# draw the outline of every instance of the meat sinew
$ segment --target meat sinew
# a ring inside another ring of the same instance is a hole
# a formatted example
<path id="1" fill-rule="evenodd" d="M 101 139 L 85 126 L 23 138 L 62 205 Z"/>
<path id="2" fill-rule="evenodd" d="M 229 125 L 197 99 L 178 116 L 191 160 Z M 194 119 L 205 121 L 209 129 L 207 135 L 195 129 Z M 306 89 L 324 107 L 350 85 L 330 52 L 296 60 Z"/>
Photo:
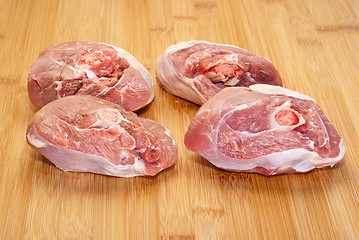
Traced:
<path id="1" fill-rule="evenodd" d="M 265 175 L 270 175 L 300 172 L 306 172 L 316 168 L 334 165 L 342 159 L 346 149 L 344 143 L 335 129 L 324 114 L 317 103 L 312 98 L 294 91 L 280 87 L 262 84 L 258 84 L 245 88 L 241 87 L 235 88 L 226 88 L 208 101 L 203 105 L 193 119 L 185 136 L 185 144 L 189 150 L 196 152 L 208 160 L 217 167 L 232 171 L 247 172 L 255 172 Z"/>
<path id="2" fill-rule="evenodd" d="M 217 44 L 204 41 L 190 41 L 188 42 L 182 42 L 171 46 L 165 50 L 158 60 L 156 66 L 156 73 L 158 81 L 163 88 L 170 93 L 177 96 L 200 105 L 206 101 L 224 88 L 235 86 L 247 87 L 254 84 L 269 84 L 282 86 L 282 80 L 277 70 L 270 61 L 253 53 L 238 47 L 230 45 Z"/>
<path id="3" fill-rule="evenodd" d="M 90 172 L 122 177 L 129 177 L 147 175 L 154 175 L 173 164 L 177 158 L 177 147 L 173 138 L 168 130 L 155 121 L 139 117 L 135 114 L 124 109 L 117 104 L 88 95 L 81 96 L 77 95 L 61 98 L 46 105 L 35 114 L 27 130 L 27 140 L 30 145 L 59 168 L 65 171 Z"/>
<path id="4" fill-rule="evenodd" d="M 114 46 L 103 43 L 84 41 L 73 41 L 53 45 L 48 47 L 41 52 L 37 60 L 34 62 L 28 75 L 28 91 L 31 102 L 37 107 L 41 107 L 50 102 L 62 97 L 73 95 L 93 95 L 110 101 L 119 104 L 127 110 L 132 111 L 138 110 L 151 102 L 154 97 L 153 81 L 148 71 L 130 54 L 124 50 Z"/>

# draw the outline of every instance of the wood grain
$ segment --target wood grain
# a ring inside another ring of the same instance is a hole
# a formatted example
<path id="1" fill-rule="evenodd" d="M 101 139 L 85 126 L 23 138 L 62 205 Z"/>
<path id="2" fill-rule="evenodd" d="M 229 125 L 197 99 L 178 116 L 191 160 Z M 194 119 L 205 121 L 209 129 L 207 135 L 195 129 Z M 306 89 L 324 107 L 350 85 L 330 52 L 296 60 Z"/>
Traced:
<path id="1" fill-rule="evenodd" d="M 2 123 L 0 129 L 0 239 L 219 239 L 359 239 L 359 165 L 358 161 L 359 151 L 359 0 L 293 1 L 289 0 L 217 1 L 213 0 L 155 1 L 77 0 L 0 0 L 0 110 Z M 198 106 L 168 94 L 155 83 L 155 99 L 151 105 L 140 111 L 139 115 L 158 121 L 172 131 L 179 148 L 179 159 L 175 166 L 154 177 L 117 178 L 85 173 L 67 173 L 59 170 L 27 145 L 25 135 L 27 124 L 37 110 L 28 100 L 26 78 L 31 65 L 45 46 L 59 42 L 79 39 L 101 41 L 118 46 L 132 53 L 155 76 L 154 68 L 157 58 L 166 47 L 180 41 L 196 39 L 237 45 L 270 59 L 280 71 L 286 87 L 311 96 L 317 100 L 346 143 L 347 152 L 343 161 L 332 169 L 326 168 L 302 174 L 265 177 L 255 174 L 225 172 L 214 167 L 204 159 L 186 149 L 183 143 L 184 134 Z"/>

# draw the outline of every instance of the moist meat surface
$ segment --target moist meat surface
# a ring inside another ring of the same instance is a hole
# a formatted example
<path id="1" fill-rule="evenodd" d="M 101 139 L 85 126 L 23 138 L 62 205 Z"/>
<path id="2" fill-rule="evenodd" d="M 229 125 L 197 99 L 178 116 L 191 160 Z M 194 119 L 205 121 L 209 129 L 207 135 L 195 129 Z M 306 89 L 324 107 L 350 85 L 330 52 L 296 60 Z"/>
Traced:
<path id="1" fill-rule="evenodd" d="M 154 94 L 152 78 L 148 72 L 132 55 L 121 49 L 107 44 L 94 42 L 80 41 L 72 41 L 49 46 L 40 53 L 39 57 L 32 66 L 28 78 L 28 89 L 31 102 L 36 106 L 41 107 L 54 100 L 63 97 L 73 95 L 93 95 L 119 104 L 128 110 L 133 111 L 143 107 L 152 101 Z"/>
<path id="2" fill-rule="evenodd" d="M 169 131 L 159 124 L 149 119 L 139 118 L 136 114 L 132 113 L 113 103 L 91 96 L 70 96 L 59 99 L 48 104 L 35 115 L 28 128 L 28 143 L 61 169 L 71 171 L 85 171 L 118 176 L 153 175 L 173 164 L 177 157 L 177 147 Z"/>
<path id="3" fill-rule="evenodd" d="M 211 43 L 203 41 L 191 41 L 189 42 L 183 42 L 168 48 L 159 59 L 157 63 L 156 70 L 157 77 L 162 87 L 169 92 L 180 97 L 198 104 L 202 104 L 224 88 L 237 86 L 247 87 L 254 84 L 268 84 L 282 86 L 282 80 L 277 70 L 270 61 L 253 53 L 235 46 Z"/>
<path id="4" fill-rule="evenodd" d="M 189 149 L 198 153 L 216 165 L 222 168 L 237 171 L 255 171 L 265 175 L 308 171 L 316 167 L 321 167 L 329 165 L 333 165 L 343 157 L 345 147 L 339 135 L 315 101 L 307 96 L 279 87 L 264 85 L 254 85 L 249 88 L 235 88 L 225 89 L 203 105 L 194 118 L 185 136 L 185 144 Z M 265 92 L 269 89 L 272 93 Z"/>

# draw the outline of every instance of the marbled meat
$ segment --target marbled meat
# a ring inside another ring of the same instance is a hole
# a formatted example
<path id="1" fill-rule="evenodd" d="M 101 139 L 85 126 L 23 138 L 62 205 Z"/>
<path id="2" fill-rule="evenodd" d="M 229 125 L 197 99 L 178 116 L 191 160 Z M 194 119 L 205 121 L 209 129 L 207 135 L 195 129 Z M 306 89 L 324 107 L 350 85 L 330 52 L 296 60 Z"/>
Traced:
<path id="1" fill-rule="evenodd" d="M 128 177 L 148 175 L 154 175 L 164 169 L 173 165 L 177 158 L 177 146 L 169 130 L 154 121 L 139 117 L 134 113 L 127 111 L 117 104 L 89 95 L 76 95 L 58 99 L 46 105 L 35 114 L 27 130 L 27 140 L 31 146 L 59 168 L 65 171 L 88 172 L 123 177 Z"/>
<path id="2" fill-rule="evenodd" d="M 152 101 L 154 97 L 153 79 L 147 70 L 130 54 L 124 50 L 108 44 L 95 42 L 83 41 L 73 41 L 56 44 L 48 47 L 41 52 L 37 60 L 34 62 L 28 75 L 28 91 L 31 102 L 37 107 L 41 107 L 50 102 L 62 97 L 73 95 L 92 95 L 118 104 L 130 111 L 134 111 L 144 107 Z"/>
<path id="3" fill-rule="evenodd" d="M 282 80 L 277 70 L 269 60 L 243 49 L 232 45 L 217 44 L 204 41 L 191 41 L 187 42 L 182 42 L 171 46 L 165 50 L 158 60 L 156 66 L 156 75 L 160 85 L 169 93 L 200 105 L 202 104 L 224 88 L 229 87 L 247 87 L 254 84 L 268 84 L 282 86 Z"/>
<path id="4" fill-rule="evenodd" d="M 250 87 L 227 88 L 216 95 L 203 105 L 193 119 L 185 135 L 185 144 L 189 150 L 196 152 L 216 166 L 226 170 L 242 172 L 255 172 L 265 175 L 270 175 L 310 171 L 315 168 L 321 168 L 327 166 L 332 166 L 342 159 L 346 148 L 338 133 L 329 121 L 315 100 L 303 94 L 277 86 L 262 84 L 248 86 Z"/>

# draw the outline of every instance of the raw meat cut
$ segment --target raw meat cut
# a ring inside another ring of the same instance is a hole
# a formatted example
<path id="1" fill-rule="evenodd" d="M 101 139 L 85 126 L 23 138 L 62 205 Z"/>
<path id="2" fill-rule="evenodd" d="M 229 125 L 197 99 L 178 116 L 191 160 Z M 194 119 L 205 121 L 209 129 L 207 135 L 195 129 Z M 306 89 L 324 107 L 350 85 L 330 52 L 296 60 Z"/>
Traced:
<path id="1" fill-rule="evenodd" d="M 203 105 L 193 119 L 185 136 L 185 144 L 189 150 L 196 152 L 216 166 L 230 171 L 255 172 L 265 175 L 271 175 L 287 173 L 304 172 L 327 166 L 332 166 L 342 159 L 346 149 L 344 143 L 335 129 L 324 114 L 317 103 L 312 98 L 294 91 L 277 86 L 262 84 L 256 84 L 248 87 L 226 88 L 208 101 Z"/>
<path id="2" fill-rule="evenodd" d="M 188 42 L 182 42 L 171 46 L 165 50 L 158 60 L 156 66 L 156 75 L 161 87 L 170 93 L 177 96 L 200 105 L 207 101 L 207 100 L 226 87 L 240 86 L 245 87 L 258 83 L 276 85 L 282 86 L 282 80 L 277 70 L 270 61 L 248 51 L 235 46 L 229 45 L 217 44 L 204 41 L 190 41 Z"/>
<path id="3" fill-rule="evenodd" d="M 89 95 L 76 95 L 58 99 L 46 105 L 35 114 L 27 130 L 27 140 L 30 145 L 59 168 L 65 171 L 90 172 L 122 177 L 129 177 L 147 175 L 154 175 L 173 164 L 177 158 L 177 147 L 173 138 L 168 130 L 155 121 L 139 117 L 135 114 L 126 110 L 117 104 Z"/>
<path id="4" fill-rule="evenodd" d="M 73 41 L 56 44 L 48 47 L 41 52 L 37 60 L 34 62 L 28 75 L 28 90 L 30 99 L 34 106 L 40 107 L 59 98 L 71 95 L 93 95 L 110 101 L 119 104 L 127 110 L 132 111 L 138 110 L 151 102 L 154 97 L 153 79 L 147 70 L 130 54 L 124 50 L 108 44 L 95 42 L 83 41 Z"/>

